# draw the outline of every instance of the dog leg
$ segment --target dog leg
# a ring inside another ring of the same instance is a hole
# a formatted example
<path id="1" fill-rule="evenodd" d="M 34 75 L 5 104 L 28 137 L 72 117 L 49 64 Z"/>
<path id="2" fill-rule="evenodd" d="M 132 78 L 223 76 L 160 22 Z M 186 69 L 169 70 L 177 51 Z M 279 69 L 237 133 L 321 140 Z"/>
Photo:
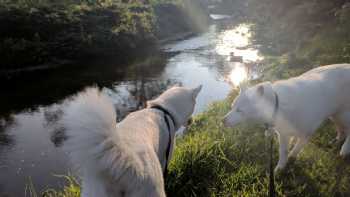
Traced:
<path id="1" fill-rule="evenodd" d="M 289 136 L 286 136 L 279 133 L 279 160 L 277 166 L 275 168 L 275 172 L 276 172 L 283 169 L 286 166 L 287 162 L 288 146 L 289 140 Z"/>
<path id="2" fill-rule="evenodd" d="M 345 142 L 343 144 L 341 148 L 340 155 L 344 157 L 350 154 L 350 112 L 346 111 L 347 112 L 344 112 L 339 115 L 339 119 L 343 126 L 343 130 L 346 136 Z"/>
<path id="3" fill-rule="evenodd" d="M 336 140 L 340 142 L 340 141 L 344 140 L 346 136 L 344 131 L 344 127 L 342 126 L 340 126 L 336 124 L 336 128 L 337 132 Z"/>
<path id="4" fill-rule="evenodd" d="M 331 120 L 334 122 L 337 134 L 336 139 L 339 142 L 345 139 L 346 135 L 345 134 L 345 126 L 342 122 L 340 118 L 337 116 L 332 116 L 334 117 L 330 117 L 330 121 Z"/>
<path id="5" fill-rule="evenodd" d="M 340 155 L 344 157 L 348 155 L 349 155 L 350 151 L 350 136 L 349 133 L 343 145 L 342 146 L 340 153 Z"/>
<path id="6" fill-rule="evenodd" d="M 306 144 L 308 142 L 309 138 L 308 137 L 306 138 L 298 138 L 296 143 L 290 153 L 288 157 L 289 158 L 295 158 L 301 150 Z"/>

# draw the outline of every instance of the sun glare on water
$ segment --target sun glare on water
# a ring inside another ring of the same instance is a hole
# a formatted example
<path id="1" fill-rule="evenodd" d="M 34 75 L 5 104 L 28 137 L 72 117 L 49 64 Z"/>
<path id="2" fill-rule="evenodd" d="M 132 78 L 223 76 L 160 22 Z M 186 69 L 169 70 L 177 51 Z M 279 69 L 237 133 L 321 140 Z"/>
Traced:
<path id="1" fill-rule="evenodd" d="M 216 51 L 219 55 L 228 56 L 232 51 L 237 56 L 242 56 L 243 60 L 248 61 L 257 61 L 262 59 L 262 57 L 258 54 L 258 50 L 257 50 L 253 48 L 249 47 L 249 41 L 251 37 L 250 28 L 250 26 L 246 24 L 243 24 L 239 25 L 235 28 L 230 30 L 226 30 L 220 33 L 218 37 L 218 40 L 216 46 Z"/>
<path id="2" fill-rule="evenodd" d="M 246 80 L 248 76 L 246 75 L 248 75 L 246 70 L 244 66 L 236 66 L 231 72 L 229 75 L 229 79 L 232 84 L 236 87 L 238 87 L 240 84 L 241 83 Z"/>

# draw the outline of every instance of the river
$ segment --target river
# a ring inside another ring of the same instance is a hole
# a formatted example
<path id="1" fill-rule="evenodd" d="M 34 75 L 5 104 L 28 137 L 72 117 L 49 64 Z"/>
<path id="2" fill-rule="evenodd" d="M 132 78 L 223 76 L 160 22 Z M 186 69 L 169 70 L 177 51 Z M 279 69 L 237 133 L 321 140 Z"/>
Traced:
<path id="1" fill-rule="evenodd" d="M 24 196 L 25 188 L 31 182 L 38 192 L 50 188 L 58 188 L 64 184 L 64 180 L 54 175 L 65 175 L 74 170 L 61 146 L 65 142 L 64 129 L 58 123 L 63 114 L 64 109 L 71 101 L 73 96 L 88 87 L 95 86 L 111 98 L 115 105 L 119 120 L 128 113 L 143 107 L 146 100 L 153 98 L 168 87 L 178 84 L 188 87 L 194 87 L 203 83 L 203 88 L 198 97 L 195 114 L 202 112 L 213 101 L 224 99 L 228 94 L 232 87 L 229 82 L 239 82 L 244 74 L 240 68 L 241 64 L 226 61 L 230 52 L 243 57 L 244 61 L 255 61 L 260 58 L 255 50 L 247 48 L 248 42 L 248 31 L 246 26 L 240 26 L 234 29 L 222 29 L 213 24 L 206 33 L 183 40 L 167 44 L 162 47 L 166 55 L 154 56 L 138 61 L 126 66 L 115 65 L 87 67 L 83 69 L 73 67 L 32 75 L 28 78 L 22 77 L 18 80 L 3 84 L 0 113 L 0 196 Z"/>

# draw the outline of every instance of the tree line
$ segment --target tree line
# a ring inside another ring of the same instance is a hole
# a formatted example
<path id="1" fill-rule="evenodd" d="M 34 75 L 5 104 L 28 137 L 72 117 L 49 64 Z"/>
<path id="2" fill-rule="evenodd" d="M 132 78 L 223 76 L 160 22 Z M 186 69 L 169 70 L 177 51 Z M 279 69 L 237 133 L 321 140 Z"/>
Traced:
<path id="1" fill-rule="evenodd" d="M 231 8 L 232 14 L 239 14 L 239 20 L 251 24 L 252 29 L 252 44 L 269 60 L 273 59 L 276 65 L 283 65 L 287 68 L 291 68 L 295 69 L 299 67 L 305 68 L 309 66 L 336 63 L 350 62 L 350 0 L 310 0 L 306 1 L 298 0 L 249 0 L 245 1 L 239 0 L 223 0 L 223 4 Z"/>

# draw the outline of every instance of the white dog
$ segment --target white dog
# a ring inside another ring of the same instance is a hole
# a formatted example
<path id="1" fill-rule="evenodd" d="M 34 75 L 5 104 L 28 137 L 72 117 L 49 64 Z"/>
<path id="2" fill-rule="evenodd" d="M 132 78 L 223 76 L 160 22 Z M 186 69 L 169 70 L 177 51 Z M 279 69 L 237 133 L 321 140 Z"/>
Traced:
<path id="1" fill-rule="evenodd" d="M 232 110 L 224 117 L 224 125 L 232 127 L 238 123 L 246 121 L 257 121 L 273 125 L 277 132 L 279 137 L 279 160 L 275 171 L 282 169 L 286 166 L 287 162 L 288 146 L 290 137 L 296 137 L 297 141 L 290 153 L 288 157 L 295 157 L 309 140 L 311 136 L 324 120 L 329 118 L 335 122 L 338 132 L 338 137 L 339 141 L 342 137 L 346 137 L 345 141 L 341 148 L 340 155 L 345 156 L 349 154 L 350 150 L 350 64 L 338 64 L 334 65 L 323 66 L 309 71 L 297 77 L 272 83 L 268 82 L 261 83 L 246 90 L 242 90 L 232 105 Z"/>
<path id="2" fill-rule="evenodd" d="M 73 162 L 80 167 L 82 175 L 82 196 L 89 197 L 142 197 L 146 196 L 159 197 L 165 197 L 163 175 L 172 152 L 174 145 L 174 138 L 176 130 L 181 126 L 185 124 L 192 114 L 195 106 L 195 100 L 202 87 L 192 89 L 181 87 L 173 87 L 161 94 L 158 98 L 147 103 L 147 108 L 129 114 L 124 120 L 117 124 L 115 110 L 112 104 L 106 97 L 102 95 L 95 89 L 89 89 L 77 97 L 68 108 L 63 120 L 66 130 L 68 138 L 63 147 L 71 153 Z"/>

